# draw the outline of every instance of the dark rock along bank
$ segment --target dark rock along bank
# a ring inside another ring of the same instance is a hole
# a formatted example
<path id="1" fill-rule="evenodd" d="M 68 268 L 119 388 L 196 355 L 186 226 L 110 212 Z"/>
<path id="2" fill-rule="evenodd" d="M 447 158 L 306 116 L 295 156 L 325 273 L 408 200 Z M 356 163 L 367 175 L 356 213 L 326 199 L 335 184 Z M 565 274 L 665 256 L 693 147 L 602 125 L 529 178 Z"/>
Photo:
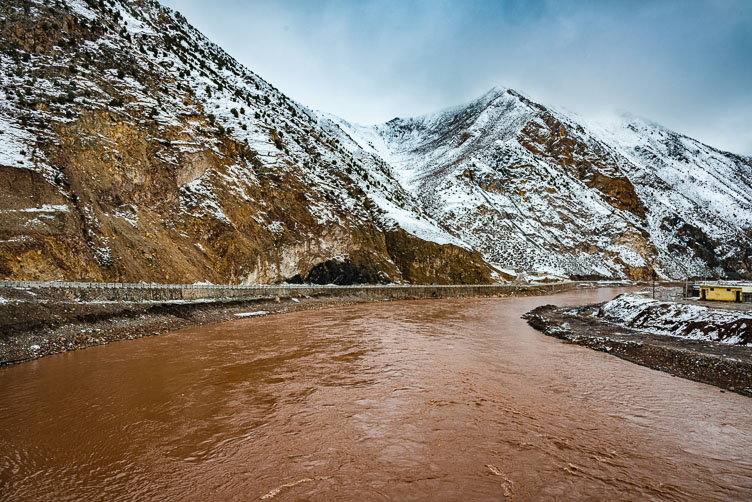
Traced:
<path id="1" fill-rule="evenodd" d="M 752 398 L 752 350 L 746 347 L 688 340 L 675 337 L 652 335 L 572 314 L 572 307 L 561 308 L 553 305 L 544 305 L 529 312 L 523 316 L 531 326 L 547 335 L 607 353 L 638 364 L 685 378 L 717 386 Z M 577 310 L 584 311 L 597 306 L 588 306 Z"/>

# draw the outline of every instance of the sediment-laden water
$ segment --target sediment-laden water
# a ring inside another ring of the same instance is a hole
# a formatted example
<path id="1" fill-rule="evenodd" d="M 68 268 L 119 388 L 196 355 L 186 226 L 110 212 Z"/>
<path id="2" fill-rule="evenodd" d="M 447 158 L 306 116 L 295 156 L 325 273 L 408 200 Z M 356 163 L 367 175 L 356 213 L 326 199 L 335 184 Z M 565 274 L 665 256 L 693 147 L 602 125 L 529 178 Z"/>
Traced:
<path id="1" fill-rule="evenodd" d="M 548 297 L 389 302 L 247 319 L 53 356 L 0 370 L 0 500 L 556 500 L 752 500 L 752 399 L 622 361 L 611 356 L 549 338 L 528 327 L 520 315 L 542 303 L 579 304 L 610 299 L 619 291 L 603 289 L 571 292 Z"/>

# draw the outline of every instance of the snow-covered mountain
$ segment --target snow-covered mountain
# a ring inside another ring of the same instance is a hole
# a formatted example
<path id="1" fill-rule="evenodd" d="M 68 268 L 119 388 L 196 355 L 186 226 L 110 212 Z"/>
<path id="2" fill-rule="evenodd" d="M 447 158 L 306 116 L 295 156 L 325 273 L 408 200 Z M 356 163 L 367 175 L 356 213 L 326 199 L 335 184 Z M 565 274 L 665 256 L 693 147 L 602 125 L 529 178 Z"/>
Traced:
<path id="1" fill-rule="evenodd" d="M 494 89 L 471 103 L 433 114 L 365 128 L 296 103 L 213 44 L 177 13 L 150 0 L 9 0 L 0 3 L 0 278 L 180 282 L 203 281 L 245 283 L 278 281 L 353 282 L 487 282 L 533 272 L 573 276 L 646 277 L 654 267 L 664 276 L 706 275 L 749 276 L 752 268 L 752 159 L 719 151 L 645 121 L 630 119 L 603 127 L 542 106 L 510 89 Z"/>
<path id="2" fill-rule="evenodd" d="M 639 118 L 625 117 L 607 124 L 591 124 L 573 114 L 549 109 L 510 89 L 495 88 L 473 102 L 433 114 L 406 119 L 397 119 L 375 126 L 358 126 L 330 116 L 321 116 L 334 122 L 360 150 L 382 157 L 390 167 L 393 175 L 439 227 L 501 268 L 554 273 L 558 275 L 647 278 L 653 268 L 662 276 L 676 278 L 712 275 L 749 277 L 752 269 L 752 159 L 723 152 Z"/>
<path id="3" fill-rule="evenodd" d="M 252 283 L 288 280 L 326 282 L 490 282 L 495 274 L 478 253 L 450 244 L 455 239 L 438 228 L 391 176 L 389 168 L 378 157 L 346 150 L 309 109 L 293 101 L 239 63 L 193 28 L 181 15 L 150 0 L 9 0 L 0 2 L 0 278 L 179 282 Z M 386 204 L 399 204 L 416 226 L 428 228 L 433 240 L 422 240 L 392 225 L 384 226 L 382 212 L 369 194 Z"/>

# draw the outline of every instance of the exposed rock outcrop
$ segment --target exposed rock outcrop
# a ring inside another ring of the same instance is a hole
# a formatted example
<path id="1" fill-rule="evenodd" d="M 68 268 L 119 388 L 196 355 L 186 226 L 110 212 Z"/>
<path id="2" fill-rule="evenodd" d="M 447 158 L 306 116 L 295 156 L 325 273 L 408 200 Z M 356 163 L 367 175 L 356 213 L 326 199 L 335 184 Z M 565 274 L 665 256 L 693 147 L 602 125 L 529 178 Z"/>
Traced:
<path id="1" fill-rule="evenodd" d="M 476 273 L 483 258 L 461 259 L 467 252 L 449 243 L 425 265 L 392 260 L 411 251 L 400 247 L 440 248 L 413 236 L 387 246 L 383 213 L 368 195 L 371 188 L 400 204 L 414 205 L 382 166 L 382 180 L 373 178 L 381 160 L 374 156 L 355 156 L 340 146 L 336 137 L 320 127 L 316 116 L 240 65 L 194 29 L 179 14 L 150 1 L 81 1 L 44 4 L 27 0 L 14 0 L 0 4 L 0 89 L 3 93 L 0 109 L 0 278 L 27 280 L 54 279 L 141 282 L 269 283 L 298 278 L 316 282 L 489 281 L 491 276 Z"/>

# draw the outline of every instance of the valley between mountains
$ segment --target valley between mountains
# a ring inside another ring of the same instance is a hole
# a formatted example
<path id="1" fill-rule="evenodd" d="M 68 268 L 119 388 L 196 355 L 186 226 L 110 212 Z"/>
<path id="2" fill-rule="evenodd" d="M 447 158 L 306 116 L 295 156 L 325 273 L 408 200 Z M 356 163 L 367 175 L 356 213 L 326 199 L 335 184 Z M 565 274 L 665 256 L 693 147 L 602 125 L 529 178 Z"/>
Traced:
<path id="1" fill-rule="evenodd" d="M 752 158 L 719 150 L 641 118 L 627 116 L 599 124 L 537 102 L 515 89 L 495 88 L 471 102 L 428 115 L 364 127 L 293 101 L 198 32 L 182 15 L 151 0 L 7 0 L 0 9 L 0 279 L 257 284 L 278 282 L 351 283 L 483 283 L 551 277 L 648 279 L 654 270 L 660 278 L 752 278 Z"/>

